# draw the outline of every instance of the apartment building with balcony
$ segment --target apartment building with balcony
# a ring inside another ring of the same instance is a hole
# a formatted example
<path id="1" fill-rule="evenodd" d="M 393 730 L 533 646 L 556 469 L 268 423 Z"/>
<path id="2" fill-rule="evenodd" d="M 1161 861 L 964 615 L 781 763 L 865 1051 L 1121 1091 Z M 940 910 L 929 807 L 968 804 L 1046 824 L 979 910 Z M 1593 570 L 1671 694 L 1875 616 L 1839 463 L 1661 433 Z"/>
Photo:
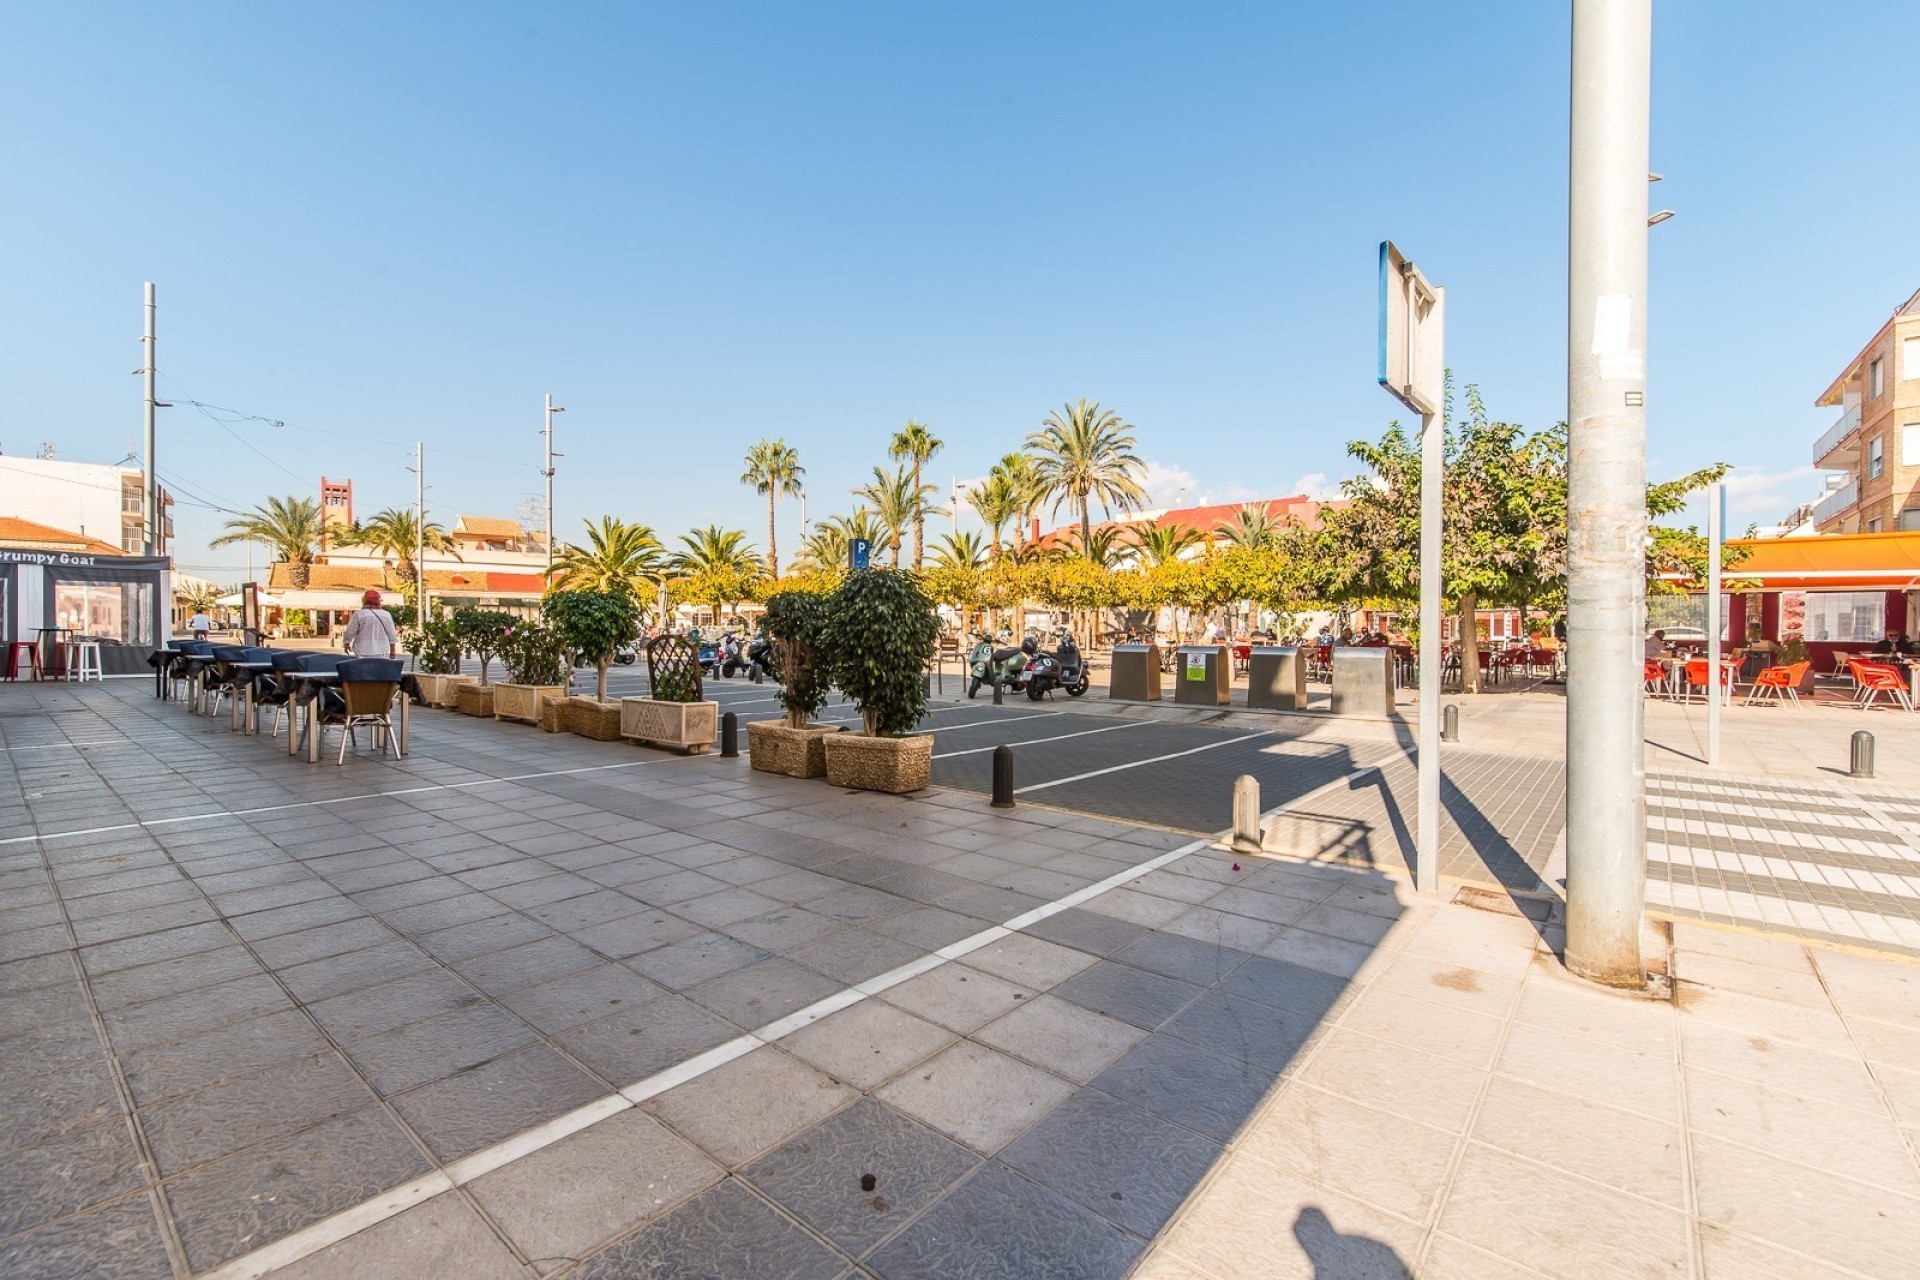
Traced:
<path id="1" fill-rule="evenodd" d="M 1920 531 L 1920 291 L 1901 305 L 1814 404 L 1839 410 L 1839 417 L 1813 446 L 1813 465 L 1830 472 L 1826 494 L 1814 505 L 1813 519 L 1820 534 Z"/>

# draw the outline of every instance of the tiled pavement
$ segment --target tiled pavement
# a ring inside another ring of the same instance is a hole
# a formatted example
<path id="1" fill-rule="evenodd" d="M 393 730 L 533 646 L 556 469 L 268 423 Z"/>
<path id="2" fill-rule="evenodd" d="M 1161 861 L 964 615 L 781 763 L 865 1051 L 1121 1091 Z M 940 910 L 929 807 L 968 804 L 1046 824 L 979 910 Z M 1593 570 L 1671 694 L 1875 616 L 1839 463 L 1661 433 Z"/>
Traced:
<path id="1" fill-rule="evenodd" d="M 1003 817 L 964 793 L 882 800 L 749 773 L 742 762 L 672 758 L 433 713 L 420 717 L 413 758 L 314 767 L 150 701 L 131 685 L 0 692 L 0 1051 L 11 1068 L 0 1080 L 0 1274 L 16 1276 L 254 1274 L 247 1251 L 302 1239 L 325 1248 L 253 1255 L 293 1276 L 1121 1276 L 1230 1280 L 1246 1276 L 1903 1275 L 1919 1224 L 1920 969 L 1681 925 L 1676 1003 L 1601 996 L 1558 975 L 1537 926 L 1519 917 L 1413 903 L 1400 882 L 1361 867 L 1240 859 L 1201 848 L 1135 877 L 1183 837 L 1029 806 Z M 1048 905 L 1119 872 L 1115 887 L 1063 910 Z"/>

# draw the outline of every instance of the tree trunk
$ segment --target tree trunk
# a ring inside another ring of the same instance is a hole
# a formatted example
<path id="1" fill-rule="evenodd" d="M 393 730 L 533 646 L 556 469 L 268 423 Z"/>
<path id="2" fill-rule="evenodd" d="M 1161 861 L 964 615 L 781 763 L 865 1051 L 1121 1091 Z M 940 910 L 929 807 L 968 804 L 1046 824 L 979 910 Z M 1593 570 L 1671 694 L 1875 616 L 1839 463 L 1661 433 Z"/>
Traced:
<path id="1" fill-rule="evenodd" d="M 913 549 L 912 568 L 917 571 L 922 568 L 924 544 L 924 504 L 921 494 L 922 477 L 920 464 L 916 460 L 912 475 L 914 490 L 913 525 Z"/>
<path id="2" fill-rule="evenodd" d="M 606 684 L 611 660 L 611 656 L 601 657 L 597 665 L 596 701 L 603 703 L 607 702 L 606 691 Z"/>
<path id="3" fill-rule="evenodd" d="M 776 539 L 775 490 L 770 486 L 768 494 L 768 521 L 769 525 L 768 552 L 769 577 L 775 580 L 779 577 Z"/>
<path id="4" fill-rule="evenodd" d="M 1480 693 L 1479 647 L 1475 615 L 1477 601 L 1476 592 L 1468 591 L 1460 597 L 1458 621 L 1460 636 L 1458 648 L 1461 659 L 1461 691 L 1467 694 Z"/>
<path id="5" fill-rule="evenodd" d="M 1090 513 L 1088 496 L 1083 494 L 1079 496 L 1080 515 L 1081 547 L 1083 556 L 1091 560 L 1090 527 Z"/>

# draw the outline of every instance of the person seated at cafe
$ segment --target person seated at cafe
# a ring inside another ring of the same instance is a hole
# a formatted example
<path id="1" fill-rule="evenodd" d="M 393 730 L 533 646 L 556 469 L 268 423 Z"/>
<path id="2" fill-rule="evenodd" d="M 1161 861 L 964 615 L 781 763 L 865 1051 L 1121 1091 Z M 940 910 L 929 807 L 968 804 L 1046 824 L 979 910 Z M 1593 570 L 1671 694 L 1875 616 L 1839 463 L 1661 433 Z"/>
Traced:
<path id="1" fill-rule="evenodd" d="M 1650 659 L 1657 659 L 1667 656 L 1665 636 L 1664 630 L 1657 629 L 1645 640 L 1645 658 Z"/>
<path id="2" fill-rule="evenodd" d="M 1883 636 L 1871 649 L 1871 653 L 1876 656 L 1891 656 L 1896 650 L 1896 640 L 1904 637 Z"/>
<path id="3" fill-rule="evenodd" d="M 1902 635 L 1896 645 L 1896 652 L 1902 656 L 1920 656 L 1920 640 Z"/>

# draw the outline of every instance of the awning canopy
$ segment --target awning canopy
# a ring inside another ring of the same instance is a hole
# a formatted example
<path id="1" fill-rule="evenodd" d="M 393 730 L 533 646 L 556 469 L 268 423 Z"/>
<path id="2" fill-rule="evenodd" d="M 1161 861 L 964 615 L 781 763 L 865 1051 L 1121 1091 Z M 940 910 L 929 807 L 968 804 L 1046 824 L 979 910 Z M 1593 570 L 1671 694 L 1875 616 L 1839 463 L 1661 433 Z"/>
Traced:
<path id="1" fill-rule="evenodd" d="M 1738 563 L 1725 565 L 1724 577 L 1737 582 L 1757 582 L 1759 590 L 1844 590 L 1849 589 L 1920 590 L 1920 531 L 1870 534 L 1833 535 L 1728 541 L 1728 546 L 1746 549 L 1748 555 Z"/>
<path id="2" fill-rule="evenodd" d="M 349 590 L 287 589 L 280 592 L 276 607 L 305 609 L 357 610 L 362 603 L 363 593 Z"/>
<path id="3" fill-rule="evenodd" d="M 265 608 L 282 607 L 285 603 L 284 598 L 261 591 L 257 596 L 260 607 Z M 216 600 L 216 604 L 227 607 L 238 607 L 244 603 L 243 593 L 236 592 L 221 596 Z"/>

